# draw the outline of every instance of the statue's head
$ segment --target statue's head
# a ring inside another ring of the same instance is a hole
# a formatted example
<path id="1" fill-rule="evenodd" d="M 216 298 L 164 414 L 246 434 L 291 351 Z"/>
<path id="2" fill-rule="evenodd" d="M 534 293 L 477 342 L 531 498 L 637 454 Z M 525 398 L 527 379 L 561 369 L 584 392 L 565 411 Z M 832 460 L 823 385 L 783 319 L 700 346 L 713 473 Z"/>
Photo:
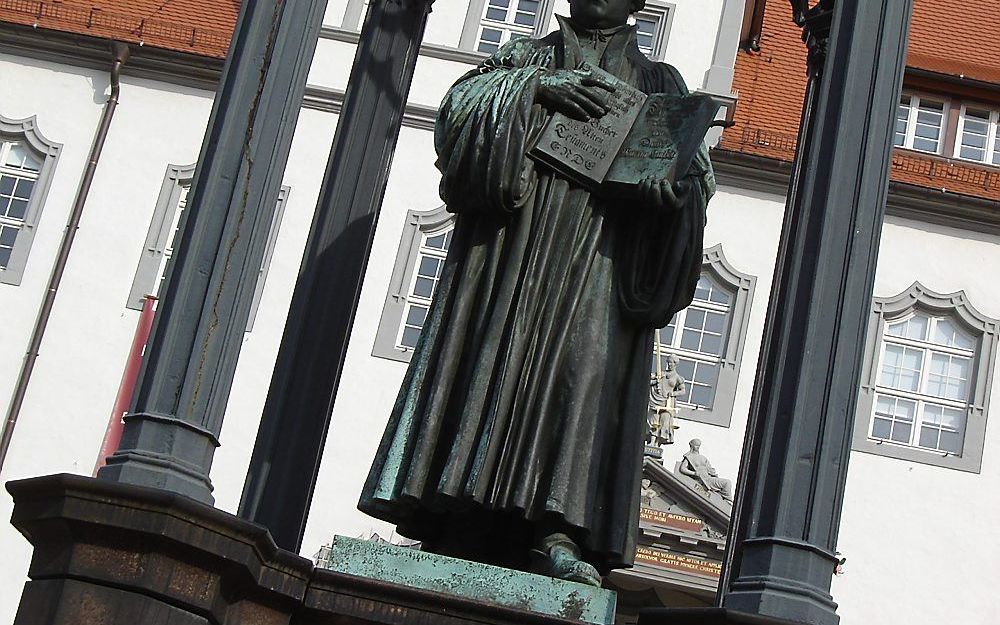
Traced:
<path id="1" fill-rule="evenodd" d="M 649 488 L 651 485 L 651 480 L 647 478 L 643 479 L 642 478 L 641 484 L 643 488 Z"/>
<path id="2" fill-rule="evenodd" d="M 701 444 L 701 443 L 700 439 L 692 439 L 689 443 L 689 444 L 691 451 L 698 452 L 700 448 Z"/>
<path id="3" fill-rule="evenodd" d="M 570 0 L 570 14 L 574 21 L 580 25 L 589 28 L 611 28 L 625 24 L 631 14 L 641 10 L 645 5 L 645 0 Z"/>
<path id="4" fill-rule="evenodd" d="M 666 361 L 669 369 L 675 369 L 678 363 L 678 359 L 676 355 L 672 353 L 668 353 L 666 357 Z"/>

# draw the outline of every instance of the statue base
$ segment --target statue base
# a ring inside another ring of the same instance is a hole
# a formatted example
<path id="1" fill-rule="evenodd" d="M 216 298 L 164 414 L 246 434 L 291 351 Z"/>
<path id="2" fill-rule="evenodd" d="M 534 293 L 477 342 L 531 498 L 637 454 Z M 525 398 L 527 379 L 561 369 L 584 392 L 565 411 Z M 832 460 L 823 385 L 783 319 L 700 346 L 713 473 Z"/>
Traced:
<path id="1" fill-rule="evenodd" d="M 75 475 L 55 475 L 7 483 L 15 504 L 11 522 L 33 544 L 34 552 L 14 625 L 64 625 L 84 623 L 107 625 L 314 625 L 321 622 L 342 625 L 579 625 L 586 622 L 608 625 L 614 619 L 615 593 L 584 585 L 428 554 L 400 547 L 338 538 L 329 564 L 339 570 L 316 568 L 310 560 L 276 547 L 268 532 L 262 527 L 183 496 L 160 490 L 113 483 Z"/>
<path id="2" fill-rule="evenodd" d="M 663 450 L 661 447 L 648 444 L 644 446 L 644 456 L 652 458 L 656 460 L 662 460 L 663 456 Z"/>
<path id="3" fill-rule="evenodd" d="M 470 600 L 518 610 L 601 625 L 611 625 L 614 621 L 617 593 L 606 589 L 420 551 L 416 549 L 344 537 L 336 536 L 331 545 L 329 558 L 318 565 L 336 572 L 440 594 L 460 600 Z"/>

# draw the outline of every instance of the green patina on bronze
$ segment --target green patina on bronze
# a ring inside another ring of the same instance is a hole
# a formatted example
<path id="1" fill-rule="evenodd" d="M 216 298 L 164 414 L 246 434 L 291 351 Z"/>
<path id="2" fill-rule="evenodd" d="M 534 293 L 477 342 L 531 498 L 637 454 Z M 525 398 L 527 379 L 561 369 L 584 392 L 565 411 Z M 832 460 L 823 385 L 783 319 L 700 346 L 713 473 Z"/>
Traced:
<path id="1" fill-rule="evenodd" d="M 604 625 L 613 624 L 616 605 L 616 592 L 569 581 L 487 565 L 387 544 L 336 536 L 330 546 L 330 556 L 320 566 L 339 572 L 512 608 L 572 620 Z"/>

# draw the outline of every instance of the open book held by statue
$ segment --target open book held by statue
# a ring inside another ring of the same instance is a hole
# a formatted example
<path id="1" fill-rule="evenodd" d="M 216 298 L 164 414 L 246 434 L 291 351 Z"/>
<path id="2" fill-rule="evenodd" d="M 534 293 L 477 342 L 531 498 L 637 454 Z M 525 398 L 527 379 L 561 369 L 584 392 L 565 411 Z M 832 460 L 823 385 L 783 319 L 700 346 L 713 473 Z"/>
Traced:
<path id="1" fill-rule="evenodd" d="M 560 113 L 554 114 L 529 152 L 529 156 L 552 167 L 555 171 L 599 194 L 635 197 L 642 181 L 651 177 L 675 183 L 686 174 L 710 127 L 728 125 L 726 121 L 716 120 L 720 105 L 710 94 L 655 93 L 648 95 L 611 74 L 588 63 L 582 63 L 579 69 L 615 87 L 608 97 L 609 109 L 605 115 L 584 122 Z"/>

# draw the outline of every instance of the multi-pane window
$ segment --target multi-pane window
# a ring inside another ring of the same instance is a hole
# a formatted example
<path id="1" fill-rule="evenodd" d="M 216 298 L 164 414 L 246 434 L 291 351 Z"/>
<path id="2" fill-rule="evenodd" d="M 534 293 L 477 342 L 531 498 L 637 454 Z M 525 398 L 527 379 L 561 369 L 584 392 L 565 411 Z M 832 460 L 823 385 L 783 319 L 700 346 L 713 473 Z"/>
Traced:
<path id="1" fill-rule="evenodd" d="M 411 350 L 415 347 L 421 332 L 440 279 L 448 249 L 452 241 L 453 229 L 449 228 L 445 231 L 422 235 L 416 261 L 415 269 L 411 278 L 403 314 L 396 341 L 397 347 Z"/>
<path id="2" fill-rule="evenodd" d="M 665 50 L 670 13 L 668 7 L 654 7 L 649 4 L 647 9 L 635 14 L 633 18 L 636 29 L 636 39 L 639 49 L 647 56 L 654 59 L 661 59 Z"/>
<path id="3" fill-rule="evenodd" d="M 897 109 L 894 137 L 894 146 L 934 153 L 940 153 L 942 145 L 944 124 L 946 113 L 946 106 L 945 102 L 909 94 L 903 94 Z"/>
<path id="4" fill-rule="evenodd" d="M 10 262 L 18 234 L 25 225 L 28 209 L 34 189 L 43 165 L 43 159 L 35 153 L 24 141 L 11 140 L 0 142 L 0 269 L 6 269 Z"/>
<path id="5" fill-rule="evenodd" d="M 874 297 L 858 400 L 858 414 L 851 447 L 857 451 L 945 468 L 977 473 L 981 471 L 1000 327 L 1000 321 L 986 316 L 975 309 L 964 292 L 937 293 L 916 282 L 894 297 Z"/>
<path id="6" fill-rule="evenodd" d="M 641 51 L 648 56 L 653 54 L 655 47 L 655 40 L 658 22 L 656 17 L 636 16 L 636 37 L 638 45 Z"/>
<path id="7" fill-rule="evenodd" d="M 708 275 L 703 273 L 698 283 L 692 305 L 677 313 L 668 325 L 659 331 L 660 351 L 664 369 L 667 351 L 678 356 L 678 373 L 687 380 L 688 394 L 678 399 L 680 404 L 703 409 L 712 408 L 716 393 L 721 363 L 725 349 L 733 302 L 733 294 Z"/>
<path id="8" fill-rule="evenodd" d="M 958 135 L 955 150 L 955 157 L 996 165 L 1000 165 L 1000 137 L 998 131 L 998 112 L 987 109 L 970 106 L 963 106 L 959 124 Z"/>
<path id="9" fill-rule="evenodd" d="M 885 331 L 875 390 L 875 399 L 869 438 L 956 455 L 962 455 L 977 346 L 977 340 L 949 318 L 916 313 L 906 319 L 888 323 Z"/>
<path id="10" fill-rule="evenodd" d="M 534 32 L 538 21 L 541 2 L 537 0 L 487 0 L 484 13 L 480 25 L 476 47 L 478 51 L 490 54 L 496 51 L 500 46 L 514 38 L 531 36 Z"/>

